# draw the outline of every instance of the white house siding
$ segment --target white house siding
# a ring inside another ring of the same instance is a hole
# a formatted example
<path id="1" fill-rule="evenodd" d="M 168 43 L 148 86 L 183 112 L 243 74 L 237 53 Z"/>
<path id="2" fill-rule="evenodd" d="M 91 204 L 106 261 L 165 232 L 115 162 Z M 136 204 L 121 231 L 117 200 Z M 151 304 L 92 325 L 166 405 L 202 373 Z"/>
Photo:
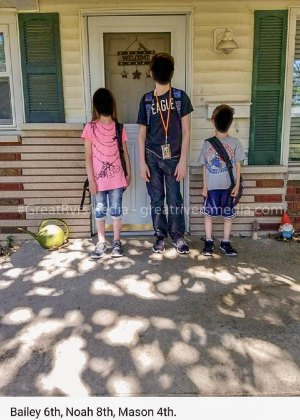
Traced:
<path id="1" fill-rule="evenodd" d="M 85 122 L 84 97 L 79 10 L 99 10 L 112 11 L 126 9 L 140 10 L 147 9 L 159 12 L 159 8 L 166 8 L 170 13 L 177 8 L 193 9 L 193 25 L 191 29 L 193 38 L 192 94 L 192 101 L 195 108 L 192 123 L 192 134 L 191 157 L 192 161 L 198 155 L 202 142 L 211 132 L 211 125 L 207 115 L 206 104 L 210 102 L 251 102 L 251 88 L 254 20 L 254 10 L 284 9 L 295 4 L 290 1 L 278 1 L 256 0 L 245 1 L 239 0 L 228 1 L 224 0 L 170 1 L 166 0 L 162 2 L 158 0 L 139 2 L 141 1 L 111 1 L 108 10 L 106 0 L 95 1 L 39 0 L 40 12 L 58 12 L 60 17 L 62 56 L 65 108 L 67 122 Z M 234 37 L 240 48 L 228 55 L 216 54 L 213 50 L 213 36 L 215 28 L 231 28 L 234 33 Z M 232 129 L 232 135 L 237 136 L 242 142 L 247 152 L 249 137 L 249 118 L 237 118 Z"/>

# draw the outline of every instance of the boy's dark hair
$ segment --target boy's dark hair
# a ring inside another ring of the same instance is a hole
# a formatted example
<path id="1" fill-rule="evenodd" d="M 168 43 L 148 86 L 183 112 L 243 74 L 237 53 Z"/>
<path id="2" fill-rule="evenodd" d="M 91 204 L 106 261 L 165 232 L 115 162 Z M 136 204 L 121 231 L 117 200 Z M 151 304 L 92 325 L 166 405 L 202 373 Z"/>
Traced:
<path id="1" fill-rule="evenodd" d="M 226 133 L 229 129 L 231 125 L 233 120 L 233 116 L 235 112 L 233 108 L 228 105 L 224 104 L 217 106 L 214 110 L 211 119 L 213 120 L 215 127 L 218 131 L 222 133 Z"/>
<path id="2" fill-rule="evenodd" d="M 154 54 L 150 63 L 150 71 L 151 69 L 153 79 L 157 82 L 163 85 L 168 84 L 171 80 L 173 76 L 174 70 L 174 59 L 170 54 L 161 52 L 163 53 Z"/>
<path id="3" fill-rule="evenodd" d="M 107 116 L 111 116 L 114 121 L 117 121 L 116 105 L 115 100 L 112 94 L 108 89 L 104 88 L 98 88 L 100 89 L 96 90 L 93 96 L 93 105 L 92 120 L 96 120 L 100 115 Z"/>

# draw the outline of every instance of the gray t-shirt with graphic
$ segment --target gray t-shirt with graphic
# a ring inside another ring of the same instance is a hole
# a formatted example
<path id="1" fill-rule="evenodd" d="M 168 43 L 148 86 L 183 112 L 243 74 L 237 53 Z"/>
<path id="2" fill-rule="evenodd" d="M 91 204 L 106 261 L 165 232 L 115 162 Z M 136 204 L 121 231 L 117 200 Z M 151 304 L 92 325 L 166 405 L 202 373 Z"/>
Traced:
<path id="1" fill-rule="evenodd" d="M 202 148 L 198 161 L 201 166 L 205 164 L 206 170 L 206 174 L 207 190 L 228 189 L 231 185 L 230 176 L 225 163 L 219 156 L 218 154 L 211 144 L 207 141 L 205 141 Z M 240 141 L 236 138 L 229 136 L 220 140 L 224 146 L 230 158 L 233 165 L 233 172 L 236 180 L 236 173 L 235 166 L 236 162 L 239 162 L 245 160 L 246 156 L 242 145 Z"/>

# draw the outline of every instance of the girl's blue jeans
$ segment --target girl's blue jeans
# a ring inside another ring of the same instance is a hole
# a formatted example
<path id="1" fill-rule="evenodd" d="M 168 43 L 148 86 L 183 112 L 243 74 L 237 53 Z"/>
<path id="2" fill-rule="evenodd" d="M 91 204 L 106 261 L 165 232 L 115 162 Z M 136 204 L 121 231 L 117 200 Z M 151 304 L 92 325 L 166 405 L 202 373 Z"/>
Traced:
<path id="1" fill-rule="evenodd" d="M 92 200 L 94 215 L 96 220 L 104 220 L 106 217 L 108 209 L 109 207 L 111 217 L 114 219 L 121 219 L 123 215 L 122 206 L 122 200 L 124 188 L 118 188 L 110 190 L 97 192 L 96 195 L 93 195 Z"/>

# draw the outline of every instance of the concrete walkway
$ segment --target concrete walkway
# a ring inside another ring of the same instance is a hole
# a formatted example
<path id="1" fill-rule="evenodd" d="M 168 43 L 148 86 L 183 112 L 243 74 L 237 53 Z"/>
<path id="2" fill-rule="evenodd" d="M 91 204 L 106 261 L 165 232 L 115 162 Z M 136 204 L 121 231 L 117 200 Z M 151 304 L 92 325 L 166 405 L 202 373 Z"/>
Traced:
<path id="1" fill-rule="evenodd" d="M 172 248 L 163 255 L 152 254 L 149 238 L 125 239 L 126 256 L 116 261 L 107 256 L 101 261 L 93 262 L 87 257 L 94 245 L 88 240 L 75 240 L 59 251 L 47 252 L 34 242 L 27 243 L 0 267 L 0 394 L 5 396 L 62 395 L 300 395 L 300 243 L 286 244 L 269 239 L 256 241 L 242 238 L 234 241 L 240 252 L 237 258 L 225 258 L 218 253 L 211 259 L 199 255 L 200 242 L 198 238 L 189 239 L 192 251 L 188 256 L 178 256 Z"/>

